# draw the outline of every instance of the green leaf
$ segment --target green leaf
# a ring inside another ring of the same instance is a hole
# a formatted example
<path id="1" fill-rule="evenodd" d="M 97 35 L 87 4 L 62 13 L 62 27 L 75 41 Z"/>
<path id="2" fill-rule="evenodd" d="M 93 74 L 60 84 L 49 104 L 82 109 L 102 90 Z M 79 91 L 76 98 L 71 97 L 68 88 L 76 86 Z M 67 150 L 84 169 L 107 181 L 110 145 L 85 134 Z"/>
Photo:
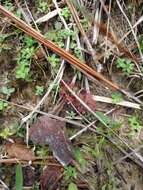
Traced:
<path id="1" fill-rule="evenodd" d="M 65 169 L 64 173 L 66 181 L 67 180 L 72 179 L 76 179 L 77 175 L 77 172 L 75 167 L 70 166 L 66 166 Z"/>
<path id="2" fill-rule="evenodd" d="M 4 85 L 1 89 L 1 92 L 9 97 L 15 90 L 15 88 L 9 88 L 5 86 Z"/>
<path id="3" fill-rule="evenodd" d="M 38 96 L 42 96 L 44 92 L 44 86 L 38 86 L 37 84 L 35 94 Z"/>
<path id="4" fill-rule="evenodd" d="M 103 112 L 98 112 L 97 110 L 96 115 L 97 115 L 100 122 L 105 125 L 109 125 L 110 123 L 110 118 L 102 113 Z"/>
<path id="5" fill-rule="evenodd" d="M 18 164 L 16 167 L 16 175 L 15 182 L 16 190 L 23 190 L 23 177 L 22 168 L 21 164 Z"/>
<path id="6" fill-rule="evenodd" d="M 116 92 L 114 93 L 112 93 L 111 98 L 112 96 L 112 101 L 115 105 L 116 104 L 122 101 L 123 99 L 121 94 Z"/>
<path id="7" fill-rule="evenodd" d="M 78 190 L 78 188 L 76 184 L 72 182 L 71 182 L 68 187 L 68 190 Z"/>
<path id="8" fill-rule="evenodd" d="M 6 108 L 8 105 L 8 103 L 3 101 L 0 101 L 0 111 L 3 111 L 5 107 Z"/>
<path id="9" fill-rule="evenodd" d="M 9 136 L 13 135 L 13 131 L 12 133 L 11 131 L 8 127 L 4 129 L 3 129 L 1 133 L 0 132 L 0 137 L 5 138 L 3 139 L 7 139 Z"/>

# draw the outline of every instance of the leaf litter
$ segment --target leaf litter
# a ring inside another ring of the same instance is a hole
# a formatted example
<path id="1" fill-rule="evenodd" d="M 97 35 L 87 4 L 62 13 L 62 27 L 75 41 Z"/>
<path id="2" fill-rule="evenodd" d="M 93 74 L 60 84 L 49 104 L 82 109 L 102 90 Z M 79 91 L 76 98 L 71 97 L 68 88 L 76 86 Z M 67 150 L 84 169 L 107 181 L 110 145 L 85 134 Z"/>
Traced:
<path id="1" fill-rule="evenodd" d="M 70 142 L 64 133 L 64 129 L 65 123 L 61 121 L 59 121 L 55 119 L 50 118 L 46 116 L 42 116 L 38 118 L 37 122 L 33 124 L 30 128 L 30 133 L 29 131 L 30 139 L 34 142 L 32 143 L 43 145 L 49 145 L 49 146 L 53 153 L 53 156 L 64 166 L 68 165 L 69 164 L 74 160 L 72 150 L 72 146 Z"/>

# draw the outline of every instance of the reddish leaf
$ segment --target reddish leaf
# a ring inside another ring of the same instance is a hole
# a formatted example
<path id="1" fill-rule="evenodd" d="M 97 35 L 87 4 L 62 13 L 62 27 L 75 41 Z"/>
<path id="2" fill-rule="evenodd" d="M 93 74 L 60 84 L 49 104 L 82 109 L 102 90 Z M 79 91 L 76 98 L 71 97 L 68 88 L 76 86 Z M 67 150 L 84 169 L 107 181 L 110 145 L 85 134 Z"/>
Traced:
<path id="1" fill-rule="evenodd" d="M 5 145 L 5 149 L 7 153 L 10 158 L 16 158 L 22 160 L 29 160 L 27 161 L 31 160 L 35 160 L 36 156 L 35 158 L 33 151 L 31 149 L 27 148 L 27 146 L 22 144 L 12 143 L 8 143 Z"/>
<path id="2" fill-rule="evenodd" d="M 67 165 L 72 162 L 73 158 L 72 150 L 71 149 L 71 145 L 67 138 L 65 137 L 64 133 L 63 128 L 65 124 L 64 122 L 56 120 L 57 119 L 52 119 L 46 116 L 43 116 L 39 118 L 37 122 L 30 127 L 30 138 L 34 143 L 39 144 L 49 144 L 49 146 L 53 152 L 54 157 L 64 166 Z"/>
<path id="3" fill-rule="evenodd" d="M 69 92 L 66 88 L 62 86 L 61 89 L 61 95 L 66 102 L 68 103 L 72 103 L 75 107 L 80 113 L 84 113 L 88 110 L 87 109 L 83 107 L 79 101 L 72 95 Z M 79 96 L 84 102 L 85 103 L 94 111 L 96 110 L 96 103 L 94 99 L 92 98 L 92 94 L 84 90 L 82 90 L 79 94 Z M 71 86 L 71 88 L 74 88 L 74 86 Z"/>
<path id="4" fill-rule="evenodd" d="M 81 91 L 79 95 L 79 96 L 84 102 L 85 103 L 94 111 L 96 110 L 96 103 L 94 99 L 93 101 L 92 94 L 90 93 L 85 91 Z M 85 107 L 81 108 L 82 110 L 82 112 L 88 111 L 84 108 Z M 82 107 L 81 105 L 80 107 Z"/>
<path id="5" fill-rule="evenodd" d="M 60 167 L 58 166 L 52 165 L 54 166 L 50 165 L 52 166 L 46 166 L 46 168 L 44 170 L 43 175 L 42 175 L 40 180 L 41 190 L 55 190 L 57 188 L 57 184 L 60 179 L 62 175 L 62 172 Z"/>

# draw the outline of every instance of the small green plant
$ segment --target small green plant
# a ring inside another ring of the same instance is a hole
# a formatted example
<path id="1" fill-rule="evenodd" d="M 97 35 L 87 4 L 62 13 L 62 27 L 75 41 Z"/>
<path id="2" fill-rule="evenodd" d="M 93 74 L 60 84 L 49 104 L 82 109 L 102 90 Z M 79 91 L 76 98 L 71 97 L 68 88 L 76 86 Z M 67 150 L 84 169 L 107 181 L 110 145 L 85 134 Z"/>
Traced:
<path id="1" fill-rule="evenodd" d="M 79 163 L 82 169 L 84 169 L 86 165 L 87 162 L 86 161 L 83 157 L 83 156 L 80 150 L 78 149 L 77 148 L 74 152 L 75 157 L 76 159 Z"/>
<path id="2" fill-rule="evenodd" d="M 111 94 L 112 100 L 113 103 L 116 104 L 122 101 L 123 99 L 121 94 L 116 92 Z"/>
<path id="3" fill-rule="evenodd" d="M 77 172 L 75 167 L 70 166 L 66 166 L 65 168 L 64 175 L 66 181 L 67 181 L 71 180 L 76 179 L 77 176 Z"/>
<path id="4" fill-rule="evenodd" d="M 53 76 L 55 73 L 56 73 L 59 67 L 60 63 L 60 59 L 57 55 L 53 54 L 52 55 L 48 57 L 48 60 L 51 66 L 51 71 Z"/>
<path id="5" fill-rule="evenodd" d="M 39 3 L 38 7 L 38 11 L 41 13 L 46 13 L 48 10 L 48 2 L 47 2 L 40 0 Z"/>
<path id="6" fill-rule="evenodd" d="M 17 133 L 19 125 L 17 124 L 19 123 L 15 123 L 13 124 L 9 126 L 8 126 L 1 131 L 0 133 L 0 137 L 4 138 L 5 139 L 6 139 L 11 136 Z"/>
<path id="7" fill-rule="evenodd" d="M 52 68 L 56 68 L 59 64 L 60 62 L 60 58 L 59 58 L 54 54 L 52 54 L 52 55 L 48 57 L 48 61 L 49 61 L 52 67 Z"/>
<path id="8" fill-rule="evenodd" d="M 42 158 L 48 156 L 49 152 L 48 148 L 45 146 L 39 146 L 38 148 L 37 146 L 36 155 Z"/>
<path id="9" fill-rule="evenodd" d="M 64 20 L 69 20 L 71 16 L 71 13 L 69 9 L 67 8 L 69 7 L 64 7 L 61 11 L 61 15 L 66 19 Z"/>
<path id="10" fill-rule="evenodd" d="M 68 113 L 68 118 L 75 119 L 76 113 L 73 111 L 66 111 L 67 115 Z"/>
<path id="11" fill-rule="evenodd" d="M 32 46 L 36 43 L 35 42 L 31 37 L 28 37 L 26 36 L 23 41 L 24 41 L 23 48 L 21 50 L 17 60 L 16 74 L 16 78 L 19 79 L 30 80 L 30 68 L 32 57 L 35 51 L 35 48 Z"/>
<path id="12" fill-rule="evenodd" d="M 73 34 L 75 33 L 71 30 L 67 29 L 60 29 L 60 30 L 58 29 L 56 30 L 52 30 L 49 32 L 45 34 L 45 37 L 50 40 L 51 40 L 56 43 L 59 47 L 63 48 L 65 45 L 65 41 L 67 38 L 67 37 L 75 35 Z"/>
<path id="13" fill-rule="evenodd" d="M 7 100 L 15 90 L 15 88 L 10 88 L 5 86 L 1 88 L 0 91 L 2 93 L 5 95 L 6 95 Z"/>
<path id="14" fill-rule="evenodd" d="M 35 94 L 38 96 L 42 96 L 44 93 L 44 86 L 38 86 L 37 84 Z"/>
<path id="15" fill-rule="evenodd" d="M 89 27 L 88 21 L 89 20 L 85 18 L 81 20 L 81 23 L 85 31 L 87 31 Z"/>
<path id="16" fill-rule="evenodd" d="M 68 190 L 78 190 L 78 188 L 76 184 L 72 182 L 68 185 Z"/>
<path id="17" fill-rule="evenodd" d="M 133 116 L 128 119 L 129 123 L 130 126 L 132 130 L 129 135 L 132 137 L 134 137 L 139 134 L 141 130 L 143 127 L 141 124 L 140 126 L 140 122 L 139 122 L 137 117 L 135 116 Z"/>
<path id="18" fill-rule="evenodd" d="M 3 129 L 1 133 L 0 131 L 0 137 L 5 138 L 3 139 L 7 139 L 9 136 L 13 135 L 13 132 L 9 129 L 11 128 L 6 127 L 8 128 Z"/>
<path id="19" fill-rule="evenodd" d="M 134 68 L 134 64 L 128 59 L 122 58 L 118 58 L 116 62 L 117 68 L 119 68 L 125 73 L 123 74 L 129 75 L 133 72 Z"/>
<path id="20" fill-rule="evenodd" d="M 3 111 L 8 105 L 8 103 L 0 100 L 0 111 Z"/>
<path id="21" fill-rule="evenodd" d="M 12 11 L 14 8 L 13 3 L 12 5 L 11 1 L 7 0 L 4 2 L 4 6 L 7 10 Z"/>

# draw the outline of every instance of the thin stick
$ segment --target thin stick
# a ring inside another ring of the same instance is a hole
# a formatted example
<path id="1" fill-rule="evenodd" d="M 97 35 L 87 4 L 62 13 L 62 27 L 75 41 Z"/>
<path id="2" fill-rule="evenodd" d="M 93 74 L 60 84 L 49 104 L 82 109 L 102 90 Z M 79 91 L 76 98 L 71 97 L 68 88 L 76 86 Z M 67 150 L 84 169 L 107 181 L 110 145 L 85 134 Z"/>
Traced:
<path id="1" fill-rule="evenodd" d="M 114 104 L 126 107 L 131 108 L 137 109 L 141 109 L 140 104 L 134 103 L 127 101 L 123 101 L 116 103 L 115 104 L 112 100 L 112 98 L 101 96 L 94 95 L 92 96 L 93 100 L 94 100 L 98 102 L 102 102 L 107 103 Z"/>

